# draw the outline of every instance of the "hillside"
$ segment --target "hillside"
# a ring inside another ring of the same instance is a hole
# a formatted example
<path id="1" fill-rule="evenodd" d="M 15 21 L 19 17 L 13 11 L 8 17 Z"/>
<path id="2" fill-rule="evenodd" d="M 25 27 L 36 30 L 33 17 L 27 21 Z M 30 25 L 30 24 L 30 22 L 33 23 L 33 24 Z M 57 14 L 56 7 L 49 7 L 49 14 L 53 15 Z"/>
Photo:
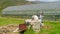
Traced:
<path id="1" fill-rule="evenodd" d="M 13 6 L 20 5 L 27 4 L 31 4 L 31 3 L 24 0 L 0 0 L 0 10 L 1 10 L 9 6 Z"/>

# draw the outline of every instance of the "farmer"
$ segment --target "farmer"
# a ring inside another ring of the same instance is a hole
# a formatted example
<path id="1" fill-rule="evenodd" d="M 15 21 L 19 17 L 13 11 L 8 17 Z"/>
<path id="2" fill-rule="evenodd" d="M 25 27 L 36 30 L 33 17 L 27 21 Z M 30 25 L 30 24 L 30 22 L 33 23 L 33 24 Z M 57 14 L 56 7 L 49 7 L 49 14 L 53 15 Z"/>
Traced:
<path id="1" fill-rule="evenodd" d="M 26 30 L 27 29 L 26 24 L 19 24 L 19 34 L 24 34 L 24 33 Z"/>
<path id="2" fill-rule="evenodd" d="M 40 13 L 39 18 L 40 22 L 42 25 L 43 26 L 44 26 L 43 21 L 43 16 L 44 18 L 43 13 Z"/>
<path id="3" fill-rule="evenodd" d="M 33 31 L 38 32 L 40 31 L 40 22 L 37 15 L 33 15 L 32 18 L 31 23 L 30 23 L 32 26 Z"/>
<path id="4" fill-rule="evenodd" d="M 25 22 L 28 29 L 30 29 L 31 25 L 30 26 L 31 19 L 26 19 Z"/>
<path id="5" fill-rule="evenodd" d="M 19 27 L 15 30 L 12 32 L 18 32 L 19 30 L 19 34 L 24 34 L 24 32 L 25 32 L 27 28 L 25 23 L 21 24 L 19 24 Z"/>

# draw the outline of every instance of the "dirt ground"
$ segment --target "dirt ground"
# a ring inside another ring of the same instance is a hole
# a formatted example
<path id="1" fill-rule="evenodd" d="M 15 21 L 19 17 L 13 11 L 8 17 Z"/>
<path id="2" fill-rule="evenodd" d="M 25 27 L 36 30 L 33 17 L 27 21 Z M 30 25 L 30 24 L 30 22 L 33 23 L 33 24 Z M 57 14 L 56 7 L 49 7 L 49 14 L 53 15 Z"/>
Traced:
<path id="1" fill-rule="evenodd" d="M 15 34 L 17 32 L 13 32 L 17 27 L 18 29 L 18 25 L 15 25 L 11 24 L 6 26 L 1 26 L 0 29 L 0 34 Z"/>

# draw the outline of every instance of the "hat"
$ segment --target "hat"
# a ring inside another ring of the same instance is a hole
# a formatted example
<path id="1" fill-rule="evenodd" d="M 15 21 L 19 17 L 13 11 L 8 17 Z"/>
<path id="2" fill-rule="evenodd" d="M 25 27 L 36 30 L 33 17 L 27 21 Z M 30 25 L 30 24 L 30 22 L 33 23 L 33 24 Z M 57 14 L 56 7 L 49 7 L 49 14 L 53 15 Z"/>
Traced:
<path id="1" fill-rule="evenodd" d="M 38 18 L 38 16 L 36 15 L 34 15 L 31 17 L 35 19 L 33 20 L 37 20 Z"/>

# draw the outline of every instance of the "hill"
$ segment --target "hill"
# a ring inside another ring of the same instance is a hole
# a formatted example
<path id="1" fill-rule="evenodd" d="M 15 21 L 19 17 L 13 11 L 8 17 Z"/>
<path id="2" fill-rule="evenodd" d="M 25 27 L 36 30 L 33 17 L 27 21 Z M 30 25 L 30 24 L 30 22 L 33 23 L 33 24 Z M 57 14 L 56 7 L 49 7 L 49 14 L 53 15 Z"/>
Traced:
<path id="1" fill-rule="evenodd" d="M 0 10 L 1 10 L 9 6 L 13 6 L 20 5 L 27 4 L 31 4 L 31 3 L 24 0 L 0 0 Z"/>

